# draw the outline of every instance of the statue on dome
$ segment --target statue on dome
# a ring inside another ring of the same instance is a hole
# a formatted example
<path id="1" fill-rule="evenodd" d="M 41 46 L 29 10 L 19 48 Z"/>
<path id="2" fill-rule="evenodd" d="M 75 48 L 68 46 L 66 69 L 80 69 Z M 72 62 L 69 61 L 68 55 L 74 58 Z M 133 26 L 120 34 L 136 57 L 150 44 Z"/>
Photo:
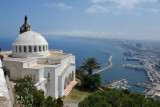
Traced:
<path id="1" fill-rule="evenodd" d="M 30 27 L 31 29 L 30 25 L 27 24 L 27 19 L 28 19 L 26 15 L 24 19 L 25 20 L 24 24 L 20 27 L 20 34 L 27 31 L 30 31 Z"/>
<path id="2" fill-rule="evenodd" d="M 25 23 L 27 23 L 27 19 L 28 19 L 26 15 L 25 17 Z"/>

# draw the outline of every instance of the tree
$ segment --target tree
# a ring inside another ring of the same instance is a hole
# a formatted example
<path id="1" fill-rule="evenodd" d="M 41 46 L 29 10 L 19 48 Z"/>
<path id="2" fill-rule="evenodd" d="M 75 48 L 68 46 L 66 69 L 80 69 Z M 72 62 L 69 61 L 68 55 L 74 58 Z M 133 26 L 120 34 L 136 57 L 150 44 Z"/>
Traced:
<path id="1" fill-rule="evenodd" d="M 63 102 L 61 98 L 59 97 L 56 101 L 59 106 L 62 107 L 63 106 Z"/>
<path id="2" fill-rule="evenodd" d="M 122 92 L 126 94 L 130 94 L 131 93 L 130 90 L 127 89 L 123 89 Z"/>
<path id="3" fill-rule="evenodd" d="M 23 77 L 25 78 L 22 78 L 16 81 L 17 82 L 15 86 L 14 87 L 16 95 L 17 93 L 16 100 L 18 104 L 17 106 L 24 107 L 22 106 L 29 107 L 61 107 L 63 106 L 63 102 L 61 98 L 56 99 L 52 100 L 54 99 L 50 96 L 45 99 L 44 94 L 45 93 L 41 90 L 36 90 L 38 89 L 34 86 L 35 85 L 31 83 L 31 78 L 27 77 Z"/>
<path id="4" fill-rule="evenodd" d="M 98 64 L 95 58 L 87 58 L 87 60 L 84 59 L 84 62 L 82 62 L 83 64 L 84 65 L 80 66 L 81 69 L 85 71 L 88 71 L 89 74 L 92 74 L 93 70 L 100 69 L 101 66 L 99 66 L 99 62 Z"/>
<path id="5" fill-rule="evenodd" d="M 45 101 L 44 106 L 45 107 L 54 107 L 54 105 L 53 98 L 50 96 L 49 95 Z"/>
<path id="6" fill-rule="evenodd" d="M 86 98 L 82 101 L 78 103 L 79 107 L 159 107 L 160 103 L 160 101 L 159 100 L 155 100 L 151 98 L 147 98 L 143 95 L 138 93 L 130 93 L 129 91 L 125 90 L 120 91 L 116 90 L 112 90 L 110 91 L 98 91 L 91 94 Z"/>
<path id="7" fill-rule="evenodd" d="M 84 73 L 83 72 L 81 69 L 76 69 L 76 78 L 81 79 Z"/>
<path id="8" fill-rule="evenodd" d="M 33 103 L 34 107 L 43 107 L 44 101 L 45 101 L 44 92 L 41 90 L 36 90 L 33 94 Z"/>
<path id="9" fill-rule="evenodd" d="M 63 105 L 63 100 L 62 102 L 61 98 L 56 99 L 52 100 L 54 99 L 50 96 L 48 96 L 44 103 L 44 106 L 42 107 L 62 107 Z"/>
<path id="10" fill-rule="evenodd" d="M 14 85 L 15 92 L 19 95 L 19 99 L 18 97 L 17 101 L 20 105 L 22 105 L 20 104 L 25 105 L 25 107 L 29 107 L 34 104 L 32 104 L 33 102 L 32 95 L 36 89 L 36 88 L 31 82 L 31 78 L 27 77 L 24 78 L 20 79 L 15 82 L 17 82 L 15 86 Z"/>
<path id="11" fill-rule="evenodd" d="M 101 87 L 101 79 L 99 74 L 84 74 L 82 77 L 81 81 L 81 85 L 86 88 L 88 88 L 92 90 L 96 90 L 100 85 Z"/>

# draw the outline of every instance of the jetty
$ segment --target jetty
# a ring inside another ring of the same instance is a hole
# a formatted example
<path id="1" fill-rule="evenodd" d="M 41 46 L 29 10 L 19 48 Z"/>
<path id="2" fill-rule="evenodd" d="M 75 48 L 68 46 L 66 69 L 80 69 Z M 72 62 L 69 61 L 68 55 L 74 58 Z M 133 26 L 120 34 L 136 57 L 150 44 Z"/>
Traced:
<path id="1" fill-rule="evenodd" d="M 97 71 L 98 72 L 94 72 L 94 74 L 99 73 L 111 67 L 112 67 L 112 61 L 111 63 L 112 58 L 112 54 L 110 54 L 110 58 L 109 56 L 108 60 L 110 64 L 110 65 Z"/>

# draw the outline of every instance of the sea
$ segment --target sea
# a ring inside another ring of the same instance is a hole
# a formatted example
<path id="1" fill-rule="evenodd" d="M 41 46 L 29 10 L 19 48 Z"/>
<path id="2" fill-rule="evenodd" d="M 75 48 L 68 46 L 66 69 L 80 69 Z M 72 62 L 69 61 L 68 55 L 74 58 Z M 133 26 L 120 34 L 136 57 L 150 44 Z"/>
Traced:
<path id="1" fill-rule="evenodd" d="M 146 89 L 141 87 L 136 87 L 135 84 L 145 82 L 149 82 L 147 76 L 144 71 L 137 70 L 131 69 L 123 68 L 123 64 L 130 64 L 139 65 L 141 64 L 137 61 L 127 61 L 123 59 L 123 52 L 126 52 L 127 50 L 123 48 L 120 47 L 107 44 L 98 43 L 87 40 L 88 41 L 84 41 L 77 39 L 72 39 L 61 37 L 55 37 L 57 38 L 51 37 L 46 37 L 46 39 L 49 44 L 49 48 L 52 49 L 59 49 L 64 51 L 62 52 L 71 53 L 76 56 L 76 67 L 77 69 L 81 66 L 83 61 L 88 58 L 95 57 L 98 63 L 103 67 L 100 68 L 103 68 L 109 65 L 108 59 L 110 55 L 103 52 L 104 51 L 108 52 L 108 53 L 112 54 L 112 60 L 111 60 L 113 65 L 110 68 L 99 73 L 101 77 L 102 85 L 106 85 L 109 81 L 125 79 L 129 82 L 126 84 L 130 86 L 129 90 L 131 90 L 131 92 L 136 92 L 141 93 Z M 13 43 L 15 38 L 9 38 L 11 39 L 5 38 L 1 38 L 0 47 L 1 48 L 4 50 L 11 50 L 12 46 L 12 42 Z"/>

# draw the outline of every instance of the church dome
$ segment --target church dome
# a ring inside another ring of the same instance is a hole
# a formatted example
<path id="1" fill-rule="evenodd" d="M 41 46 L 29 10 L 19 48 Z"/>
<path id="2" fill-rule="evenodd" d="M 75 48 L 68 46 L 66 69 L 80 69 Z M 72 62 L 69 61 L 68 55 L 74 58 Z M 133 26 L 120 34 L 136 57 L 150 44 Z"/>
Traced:
<path id="1" fill-rule="evenodd" d="M 48 44 L 44 37 L 40 34 L 36 32 L 30 31 L 26 31 L 28 32 L 25 32 L 19 35 L 16 39 L 13 44 L 18 45 L 37 45 L 40 44 L 38 45 Z"/>
<path id="2" fill-rule="evenodd" d="M 40 34 L 32 31 L 30 29 L 31 26 L 27 24 L 27 18 L 28 20 L 27 16 L 25 16 L 25 20 L 24 24 L 20 27 L 20 34 L 16 39 L 12 45 L 12 55 L 10 56 L 15 57 L 19 57 L 17 58 L 24 57 L 22 58 L 31 57 L 35 57 L 46 56 L 50 55 L 50 54 L 48 50 L 48 44 L 44 37 Z"/>
<path id="3" fill-rule="evenodd" d="M 17 57 L 21 58 L 24 57 L 22 58 L 31 57 L 35 57 L 46 56 L 50 55 L 50 54 L 48 50 L 48 44 L 44 37 L 40 34 L 33 31 L 26 31 L 22 33 L 16 38 L 16 39 L 12 45 L 12 57 Z"/>

